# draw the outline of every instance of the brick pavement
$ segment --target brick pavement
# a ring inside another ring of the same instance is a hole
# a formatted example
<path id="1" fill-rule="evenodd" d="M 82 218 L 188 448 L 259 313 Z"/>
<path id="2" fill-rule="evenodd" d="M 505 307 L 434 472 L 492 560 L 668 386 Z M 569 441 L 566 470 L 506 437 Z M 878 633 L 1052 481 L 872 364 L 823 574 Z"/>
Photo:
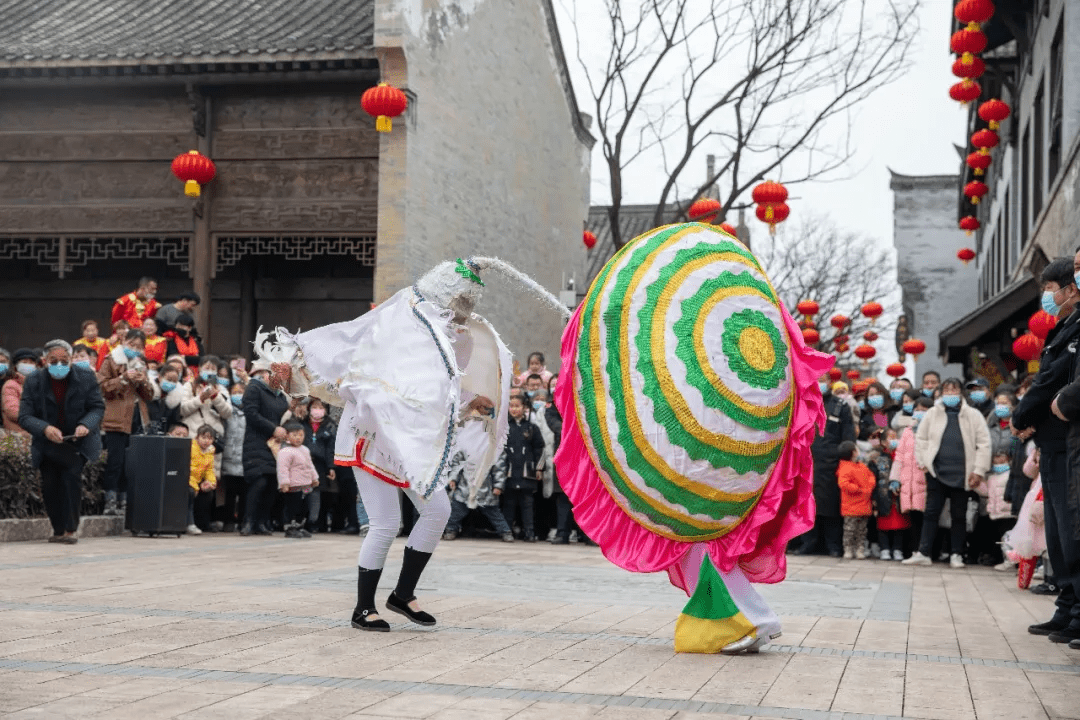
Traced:
<path id="1" fill-rule="evenodd" d="M 893 562 L 792 558 L 788 582 L 762 590 L 786 623 L 784 636 L 758 656 L 735 657 L 676 655 L 672 650 L 673 625 L 684 600 L 662 575 L 632 575 L 609 565 L 596 548 L 460 540 L 443 544 L 421 582 L 419 595 L 441 624 L 432 630 L 396 623 L 391 634 L 358 633 L 347 622 L 355 594 L 356 538 L 321 536 L 306 541 L 205 535 L 179 539 L 90 538 L 73 547 L 34 543 L 0 544 L 0 713 L 6 718 L 316 718 L 553 719 L 569 718 L 863 720 L 900 717 L 942 719 L 1080 718 L 1080 654 L 1026 634 L 1027 624 L 1050 617 L 1051 601 L 1015 590 L 1015 577 L 985 569 L 907 568 Z M 380 600 L 390 591 L 403 541 L 392 551 Z"/>

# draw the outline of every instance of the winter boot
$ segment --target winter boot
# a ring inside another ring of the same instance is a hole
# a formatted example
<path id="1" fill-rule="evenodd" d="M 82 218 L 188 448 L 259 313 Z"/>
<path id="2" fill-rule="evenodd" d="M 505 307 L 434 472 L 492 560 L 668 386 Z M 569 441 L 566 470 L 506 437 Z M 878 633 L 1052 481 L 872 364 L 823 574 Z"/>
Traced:
<path id="1" fill-rule="evenodd" d="M 403 563 L 397 586 L 387 600 L 386 607 L 390 610 L 403 615 L 413 622 L 425 626 L 432 626 L 436 624 L 436 619 L 431 615 L 425 612 L 412 609 L 408 604 L 415 600 L 415 589 L 419 579 L 432 553 L 426 553 L 405 547 Z"/>
<path id="2" fill-rule="evenodd" d="M 384 620 L 380 619 L 372 620 L 367 619 L 369 615 L 377 614 L 375 606 L 375 595 L 377 586 L 382 573 L 382 569 L 369 570 L 359 566 L 358 571 L 358 597 L 357 604 L 353 612 L 351 623 L 354 628 L 368 631 L 389 632 L 391 626 Z"/>

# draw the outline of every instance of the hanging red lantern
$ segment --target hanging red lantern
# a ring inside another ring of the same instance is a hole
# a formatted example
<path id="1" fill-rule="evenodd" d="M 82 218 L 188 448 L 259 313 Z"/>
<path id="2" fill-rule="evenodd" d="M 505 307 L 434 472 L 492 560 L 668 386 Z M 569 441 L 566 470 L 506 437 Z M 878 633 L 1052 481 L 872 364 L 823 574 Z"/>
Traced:
<path id="1" fill-rule="evenodd" d="M 787 189 L 782 184 L 768 180 L 756 186 L 752 191 L 752 198 L 754 203 L 768 205 L 780 204 L 786 202 L 788 195 Z"/>
<path id="2" fill-rule="evenodd" d="M 997 133 L 992 130 L 986 129 L 981 129 L 972 135 L 971 142 L 974 147 L 979 148 L 979 153 L 984 154 L 988 154 L 991 148 L 995 147 L 1000 143 L 1000 138 Z"/>
<path id="3" fill-rule="evenodd" d="M 981 88 L 980 84 L 970 79 L 966 79 L 961 82 L 955 84 L 950 87 L 949 94 L 952 99 L 964 105 L 979 98 L 981 94 Z"/>
<path id="4" fill-rule="evenodd" d="M 588 230 L 583 231 L 583 243 L 587 249 L 592 249 L 595 245 L 597 241 L 597 238 L 595 234 Z"/>
<path id="5" fill-rule="evenodd" d="M 924 341 L 916 339 L 909 339 L 902 344 L 902 350 L 905 354 L 909 354 L 917 357 L 926 351 L 926 345 Z"/>
<path id="6" fill-rule="evenodd" d="M 979 30 L 981 25 L 993 16 L 995 9 L 992 0 L 959 0 L 954 9 L 954 15 L 960 23 L 966 25 L 968 30 Z"/>
<path id="7" fill-rule="evenodd" d="M 876 323 L 876 319 L 883 313 L 883 308 L 881 304 L 875 301 L 871 301 L 863 305 L 861 309 L 863 316 L 869 319 L 872 325 Z"/>
<path id="8" fill-rule="evenodd" d="M 1010 106 L 999 99 L 990 99 L 980 105 L 978 111 L 980 118 L 987 122 L 991 130 L 996 130 L 1000 128 L 1000 123 L 1009 117 L 1011 110 Z"/>
<path id="9" fill-rule="evenodd" d="M 207 184 L 215 177 L 216 167 L 210 159 L 195 150 L 179 155 L 172 161 L 171 170 L 176 177 L 185 183 L 184 193 L 190 197 L 199 197 L 201 192 L 201 186 Z"/>
<path id="10" fill-rule="evenodd" d="M 838 330 L 841 330 L 849 324 L 850 324 L 850 319 L 842 314 L 837 314 L 830 319 L 830 324 Z"/>
<path id="11" fill-rule="evenodd" d="M 829 379 L 834 382 L 839 381 L 843 378 L 843 372 L 838 368 L 834 366 L 828 372 Z M 834 357 L 834 361 L 836 360 Z"/>
<path id="12" fill-rule="evenodd" d="M 843 354 L 848 352 L 850 348 L 846 342 L 842 344 L 837 344 L 835 348 L 836 352 Z"/>
<path id="13" fill-rule="evenodd" d="M 890 377 L 897 378 L 903 377 L 906 373 L 906 367 L 903 363 L 897 362 L 891 364 L 886 368 L 886 372 Z"/>
<path id="14" fill-rule="evenodd" d="M 954 54 L 965 56 L 970 56 L 976 53 L 980 53 L 986 48 L 988 40 L 986 35 L 980 30 L 970 30 L 965 27 L 952 34 L 950 41 L 950 48 Z"/>
<path id="15" fill-rule="evenodd" d="M 966 158 L 966 164 L 973 169 L 974 176 L 982 176 L 986 169 L 992 164 L 992 158 L 988 152 L 977 151 L 969 154 Z"/>
<path id="16" fill-rule="evenodd" d="M 964 193 L 968 198 L 972 204 L 978 204 L 983 196 L 985 196 L 988 192 L 988 186 L 984 183 L 980 181 L 970 181 L 964 188 Z"/>
<path id="17" fill-rule="evenodd" d="M 877 341 L 879 338 L 878 334 L 872 330 L 869 330 L 863 333 L 863 339 L 866 341 L 871 343 Z"/>
<path id="18" fill-rule="evenodd" d="M 817 302 L 810 300 L 805 300 L 798 303 L 796 307 L 798 313 L 810 319 L 820 311 L 820 307 Z"/>
<path id="19" fill-rule="evenodd" d="M 790 211 L 789 205 L 782 202 L 777 204 L 757 205 L 755 212 L 756 216 L 759 220 L 768 224 L 770 235 L 775 235 L 775 226 L 788 218 Z"/>
<path id="20" fill-rule="evenodd" d="M 852 390 L 853 394 L 858 395 L 864 393 L 868 391 L 870 385 L 870 381 L 866 379 L 861 379 L 852 384 Z"/>
<path id="21" fill-rule="evenodd" d="M 856 356 L 863 360 L 864 366 L 868 365 L 870 360 L 876 355 L 876 350 L 872 345 L 866 344 L 862 344 L 855 348 L 854 353 Z"/>
<path id="22" fill-rule="evenodd" d="M 728 223 L 725 222 L 720 224 L 720 229 L 732 236 L 737 238 L 737 231 L 735 227 Z"/>
<path id="23" fill-rule="evenodd" d="M 855 381 L 860 379 L 861 375 L 860 371 L 852 369 L 852 370 L 847 371 L 846 375 L 849 380 Z"/>
<path id="24" fill-rule="evenodd" d="M 820 341 L 820 334 L 815 328 L 803 328 L 802 333 L 804 340 L 807 345 L 817 345 Z"/>
<path id="25" fill-rule="evenodd" d="M 1051 330 L 1056 326 L 1057 318 L 1043 310 L 1040 310 L 1031 316 L 1028 322 L 1028 327 L 1032 334 L 1041 340 L 1045 340 Z"/>
<path id="26" fill-rule="evenodd" d="M 957 258 L 965 265 L 971 262 L 976 256 L 976 254 L 974 250 L 970 248 L 963 248 L 957 252 Z"/>
<path id="27" fill-rule="evenodd" d="M 700 198 L 691 205 L 688 211 L 688 216 L 691 220 L 710 224 L 714 222 L 722 206 L 718 200 L 711 198 Z"/>
<path id="28" fill-rule="evenodd" d="M 1043 341 L 1034 334 L 1029 332 L 1022 335 L 1013 342 L 1012 349 L 1013 354 L 1018 358 L 1026 362 L 1030 362 L 1039 357 L 1043 347 Z"/>
<path id="29" fill-rule="evenodd" d="M 968 236 L 972 235 L 973 231 L 978 230 L 982 225 L 976 217 L 969 215 L 961 219 L 959 223 L 959 228 L 964 230 Z"/>
<path id="30" fill-rule="evenodd" d="M 361 105 L 365 112 L 376 118 L 376 131 L 388 133 L 392 131 L 392 118 L 399 116 L 407 110 L 409 100 L 403 91 L 386 83 L 380 83 L 363 93 L 361 100 Z"/>
<path id="31" fill-rule="evenodd" d="M 838 346 L 845 345 L 850 339 L 848 335 L 844 334 L 837 334 L 832 338 L 832 342 Z"/>
<path id="32" fill-rule="evenodd" d="M 975 79 L 980 77 L 985 73 L 986 67 L 985 62 L 979 57 L 972 56 L 969 62 L 965 62 L 963 58 L 955 60 L 952 66 L 952 73 L 957 77 L 967 79 Z"/>

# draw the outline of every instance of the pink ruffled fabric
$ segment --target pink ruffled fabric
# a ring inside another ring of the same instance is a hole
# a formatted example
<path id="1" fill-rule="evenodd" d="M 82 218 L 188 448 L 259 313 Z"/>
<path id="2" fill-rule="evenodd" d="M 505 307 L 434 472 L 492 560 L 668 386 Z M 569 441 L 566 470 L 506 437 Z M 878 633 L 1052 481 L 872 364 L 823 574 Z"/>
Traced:
<path id="1" fill-rule="evenodd" d="M 795 385 L 795 403 L 788 441 L 757 505 L 748 517 L 726 536 L 706 543 L 689 543 L 670 540 L 650 532 L 627 516 L 612 499 L 593 465 L 574 409 L 573 382 L 558 383 L 554 401 L 563 418 L 563 439 L 554 460 L 561 486 L 573 503 L 575 519 L 586 534 L 600 546 L 605 556 L 613 563 L 632 572 L 658 572 L 667 569 L 671 582 L 691 595 L 703 556 L 700 547 L 694 552 L 695 545 L 704 547 L 717 567 L 726 572 L 738 565 L 752 582 L 777 583 L 786 577 L 785 547 L 791 539 L 809 530 L 814 523 L 813 466 L 810 447 L 816 435 L 824 429 L 825 413 L 816 380 L 832 366 L 834 358 L 805 347 L 800 328 L 781 305 L 781 310 L 792 346 L 792 374 Z M 581 309 L 580 305 L 564 332 L 561 351 L 563 369 L 575 368 Z"/>

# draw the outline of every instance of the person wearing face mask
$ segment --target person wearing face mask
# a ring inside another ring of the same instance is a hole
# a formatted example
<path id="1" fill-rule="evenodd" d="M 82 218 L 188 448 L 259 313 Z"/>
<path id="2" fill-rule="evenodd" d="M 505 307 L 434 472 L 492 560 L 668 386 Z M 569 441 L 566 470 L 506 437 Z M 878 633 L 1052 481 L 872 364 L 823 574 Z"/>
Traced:
<path id="1" fill-rule="evenodd" d="M 157 291 L 157 283 L 155 279 L 150 277 L 141 277 L 136 290 L 123 296 L 115 301 L 112 309 L 111 322 L 114 324 L 121 320 L 126 321 L 129 327 L 133 329 L 141 328 L 144 320 L 148 318 L 153 318 L 161 306 L 155 299 Z"/>
<path id="2" fill-rule="evenodd" d="M 37 365 L 30 361 L 37 358 L 31 349 L 19 348 L 13 355 L 5 350 L 0 350 L 0 395 L 2 401 L 3 428 L 5 432 L 26 436 L 29 434 L 19 425 L 18 420 L 22 390 L 26 377 L 37 369 Z"/>
<path id="3" fill-rule="evenodd" d="M 826 421 L 824 432 L 816 437 L 811 448 L 814 465 L 814 495 L 816 502 L 816 515 L 814 527 L 801 537 L 794 554 L 811 554 L 823 551 L 833 557 L 841 557 L 843 553 L 843 519 L 840 506 L 840 490 L 837 478 L 837 470 L 840 459 L 839 447 L 842 442 L 854 442 L 857 434 L 856 424 L 850 407 L 842 397 L 849 392 L 846 383 L 838 382 L 828 386 L 829 378 L 827 374 L 819 378 L 819 388 L 822 388 Z"/>
<path id="4" fill-rule="evenodd" d="M 19 424 L 32 435 L 31 458 L 33 467 L 41 471 L 43 500 L 54 532 L 49 542 L 76 544 L 82 494 L 81 475 L 85 462 L 97 461 L 102 449 L 100 426 L 106 409 L 96 375 L 91 371 L 71 365 L 71 347 L 65 340 L 50 340 L 44 347 L 46 354 L 46 371 L 32 373 L 26 378 L 20 403 Z"/>
<path id="5" fill-rule="evenodd" d="M 145 338 L 141 330 L 129 330 L 121 345 L 111 351 L 102 363 L 98 375 L 102 395 L 107 405 L 101 427 L 105 430 L 104 444 L 107 455 L 106 467 L 102 477 L 102 486 L 105 492 L 105 515 L 121 515 L 125 512 L 127 483 L 125 473 L 125 460 L 131 434 L 141 434 L 150 425 L 147 404 L 154 400 L 154 390 L 146 374 L 145 363 L 141 359 Z"/>
<path id="6" fill-rule="evenodd" d="M 860 415 L 859 426 L 859 440 L 867 441 L 876 434 L 890 427 L 892 420 L 898 409 L 898 405 L 894 402 L 886 389 L 880 382 L 874 381 L 868 386 L 866 394 L 866 410 Z"/>
<path id="7" fill-rule="evenodd" d="M 937 520 L 941 513 L 946 499 L 950 501 L 951 523 L 951 545 L 950 566 L 963 569 L 966 538 L 967 491 L 976 489 L 984 481 L 991 465 L 990 437 L 984 416 L 964 401 L 961 380 L 950 377 L 941 384 L 941 404 L 931 408 L 919 425 L 916 434 L 916 462 L 926 474 L 927 496 L 925 521 L 922 526 L 919 549 L 904 563 L 914 565 L 931 565 L 930 557 L 938 526 Z"/>
<path id="8" fill-rule="evenodd" d="M 545 390 L 538 387 L 531 397 L 528 417 L 538 428 L 544 441 L 543 475 L 541 479 L 540 494 L 536 497 L 535 527 L 538 537 L 545 537 L 550 541 L 554 539 L 557 531 L 557 514 L 555 502 L 552 498 L 554 493 L 553 457 L 555 444 L 554 431 L 548 424 L 545 410 L 549 399 Z"/>
<path id="9" fill-rule="evenodd" d="M 909 548 L 917 548 L 921 535 L 921 528 L 926 505 L 926 483 L 925 474 L 919 466 L 915 453 L 916 449 L 916 433 L 918 426 L 934 403 L 932 399 L 923 395 L 917 390 L 911 389 L 912 408 L 910 422 L 901 432 L 890 473 L 890 481 L 900 482 L 899 504 L 901 513 L 909 518 L 911 525 L 905 533 L 904 547 Z"/>
<path id="10" fill-rule="evenodd" d="M 246 428 L 246 419 L 242 407 L 243 395 L 246 389 L 245 385 L 238 383 L 230 388 L 229 400 L 232 406 L 232 412 L 225 422 L 225 434 L 223 442 L 222 461 L 222 473 L 218 485 L 223 488 L 224 496 L 223 504 L 214 508 L 214 523 L 221 523 L 221 531 L 230 533 L 236 531 L 239 519 L 243 517 L 245 488 L 243 462 L 243 446 Z"/>
<path id="11" fill-rule="evenodd" d="M 1080 634 L 1080 608 L 1077 590 L 1068 574 L 1080 574 L 1080 553 L 1077 549 L 1079 519 L 1074 509 L 1077 502 L 1069 493 L 1077 481 L 1074 468 L 1070 467 L 1070 457 L 1080 458 L 1080 442 L 1069 443 L 1070 436 L 1080 441 L 1080 432 L 1071 433 L 1072 424 L 1062 419 L 1077 420 L 1080 416 L 1072 402 L 1076 390 L 1071 388 L 1059 397 L 1061 393 L 1075 383 L 1077 346 L 1080 341 L 1080 314 L 1076 310 L 1080 297 L 1075 278 L 1076 258 L 1059 258 L 1047 265 L 1041 276 L 1043 287 L 1042 308 L 1059 319 L 1046 338 L 1038 371 L 1028 390 L 1013 412 L 1012 426 L 1022 440 L 1032 435 L 1039 452 L 1039 472 L 1044 496 L 1046 551 L 1055 575 L 1054 582 L 1061 590 L 1056 601 L 1056 611 L 1049 621 L 1032 625 L 1028 629 L 1031 634 L 1047 636 L 1053 641 L 1061 643 L 1071 642 L 1074 629 Z"/>
<path id="12" fill-rule="evenodd" d="M 208 355 L 200 359 L 195 377 L 189 382 L 182 384 L 179 390 L 179 420 L 188 427 L 193 437 L 204 424 L 213 428 L 217 439 L 225 436 L 225 421 L 231 416 L 233 405 L 228 391 L 217 382 L 218 368 L 222 363 L 216 356 Z M 215 453 L 215 476 L 221 476 L 222 453 Z"/>
<path id="13" fill-rule="evenodd" d="M 199 336 L 194 329 L 194 319 L 189 315 L 184 314 L 178 317 L 174 328 L 166 332 L 165 336 L 168 340 L 166 355 L 170 357 L 176 355 L 182 357 L 189 368 L 193 370 L 199 365 L 199 360 L 204 354 L 203 345 Z"/>
<path id="14" fill-rule="evenodd" d="M 969 381 L 966 385 L 967 394 L 969 402 L 973 408 L 977 410 L 989 419 L 990 415 L 994 410 L 994 406 L 993 397 L 989 387 L 989 382 L 984 378 L 978 377 Z"/>
<path id="15" fill-rule="evenodd" d="M 917 399 L 923 396 L 919 390 L 912 388 L 908 388 L 903 391 L 901 398 L 898 402 L 898 410 L 894 413 L 891 426 L 899 434 L 906 428 L 912 426 L 914 422 L 912 417 Z"/>
<path id="16" fill-rule="evenodd" d="M 270 362 L 260 360 L 253 365 L 251 377 L 241 401 L 241 406 L 245 421 L 245 428 L 242 457 L 246 491 L 245 495 L 243 520 L 239 531 L 241 535 L 262 534 L 271 535 L 269 525 L 273 496 L 277 489 L 277 473 L 276 460 L 267 443 L 271 438 L 283 443 L 287 435 L 282 425 L 291 401 L 283 388 L 280 380 L 270 378 Z"/>
<path id="17" fill-rule="evenodd" d="M 934 398 L 937 390 L 941 383 L 940 375 L 935 371 L 927 371 L 922 375 L 921 392 L 926 397 Z"/>
<path id="18" fill-rule="evenodd" d="M 336 515 L 339 488 L 334 460 L 334 449 L 336 442 L 336 426 L 327 416 L 326 404 L 318 398 L 308 398 L 305 403 L 303 417 L 300 421 L 304 428 L 305 434 L 304 445 L 308 448 L 319 478 L 319 484 L 307 495 L 308 515 L 306 529 L 310 532 L 325 532 L 329 529 L 326 524 L 327 515 L 330 510 Z M 353 507 L 355 512 L 355 501 Z"/>

